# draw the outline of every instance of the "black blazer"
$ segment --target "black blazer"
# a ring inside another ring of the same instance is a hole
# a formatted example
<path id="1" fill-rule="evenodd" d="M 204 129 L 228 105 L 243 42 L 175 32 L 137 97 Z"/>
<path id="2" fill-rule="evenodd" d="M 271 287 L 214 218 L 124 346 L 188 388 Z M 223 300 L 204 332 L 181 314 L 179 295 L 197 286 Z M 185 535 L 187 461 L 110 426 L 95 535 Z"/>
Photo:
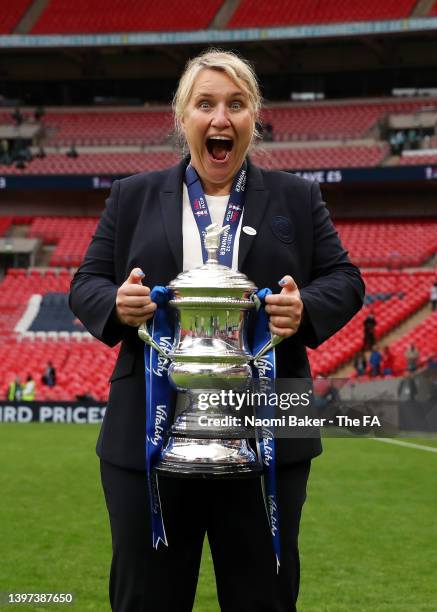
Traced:
<path id="1" fill-rule="evenodd" d="M 120 352 L 111 378 L 111 387 L 107 409 L 97 445 L 98 456 L 112 464 L 139 469 L 145 469 L 145 394 L 143 346 L 137 335 L 137 329 L 118 323 L 114 310 L 117 289 L 124 281 L 133 267 L 141 267 L 145 274 L 144 283 L 150 286 L 167 284 L 182 271 L 183 253 L 182 228 L 182 185 L 187 160 L 165 171 L 139 174 L 114 182 L 106 206 L 82 264 L 75 275 L 71 284 L 70 305 L 72 310 L 94 336 L 111 347 L 122 341 Z M 304 305 L 304 321 L 296 335 L 277 346 L 278 376 L 286 378 L 310 377 L 310 371 L 305 346 L 315 348 L 342 327 L 361 307 L 364 294 L 364 285 L 358 269 L 351 264 L 333 226 L 317 185 L 289 173 L 260 169 L 249 162 L 243 224 L 255 228 L 258 233 L 254 236 L 241 232 L 239 247 L 239 268 L 259 287 L 270 287 L 273 292 L 279 292 L 278 280 L 289 273 L 298 285 Z M 320 439 L 277 440 L 278 464 L 294 462 L 313 457 L 321 452 Z"/>

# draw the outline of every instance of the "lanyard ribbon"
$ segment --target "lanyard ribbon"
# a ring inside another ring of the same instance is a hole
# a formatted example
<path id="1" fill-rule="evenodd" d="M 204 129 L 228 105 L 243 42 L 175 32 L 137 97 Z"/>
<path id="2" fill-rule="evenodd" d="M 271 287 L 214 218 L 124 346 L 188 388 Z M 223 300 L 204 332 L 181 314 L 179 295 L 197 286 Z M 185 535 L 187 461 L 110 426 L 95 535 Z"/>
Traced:
<path id="1" fill-rule="evenodd" d="M 230 194 L 223 221 L 223 226 L 229 225 L 229 229 L 222 233 L 218 255 L 218 262 L 232 268 L 232 260 L 234 243 L 241 215 L 243 211 L 247 171 L 247 163 L 245 161 L 233 181 Z M 204 243 L 204 238 L 206 233 L 206 229 L 212 222 L 210 214 L 199 176 L 193 166 L 190 164 L 186 167 L 185 178 L 190 202 L 192 210 L 199 232 L 201 240 L 203 262 L 207 262 L 207 254 Z"/>
<path id="2" fill-rule="evenodd" d="M 160 541 L 168 547 L 159 494 L 157 474 L 153 469 L 160 459 L 164 438 L 169 428 L 176 396 L 168 378 L 168 369 L 170 362 L 160 355 L 149 344 L 145 343 L 144 350 L 146 401 L 146 467 L 152 526 L 152 545 L 157 549 Z M 276 464 L 275 441 L 273 428 L 263 427 L 257 443 L 263 467 L 262 487 L 277 566 L 279 572 L 280 556 L 279 516 L 276 489 Z M 154 317 L 149 325 L 150 336 L 166 351 L 173 347 L 174 329 L 169 317 L 168 302 L 171 294 L 165 287 L 155 286 L 151 293 L 151 299 L 158 304 Z M 268 393 L 273 388 L 276 373 L 275 352 L 273 347 L 263 356 L 252 363 L 253 378 L 259 381 L 260 390 Z M 260 290 L 255 298 L 258 307 L 255 324 L 253 355 L 257 353 L 271 338 L 267 315 L 264 308 L 264 297 L 272 292 L 268 289 Z M 271 419 L 274 415 L 274 408 L 267 405 L 259 408 L 259 416 Z"/>

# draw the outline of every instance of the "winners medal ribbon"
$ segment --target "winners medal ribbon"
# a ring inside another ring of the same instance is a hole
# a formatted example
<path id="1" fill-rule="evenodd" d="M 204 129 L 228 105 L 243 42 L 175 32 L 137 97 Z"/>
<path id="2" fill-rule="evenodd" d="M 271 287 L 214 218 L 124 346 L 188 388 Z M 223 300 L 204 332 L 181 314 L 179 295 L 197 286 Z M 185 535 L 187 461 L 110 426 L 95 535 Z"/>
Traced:
<path id="1" fill-rule="evenodd" d="M 229 229 L 225 230 L 222 234 L 218 254 L 218 262 L 232 268 L 233 247 L 238 226 L 243 211 L 247 170 L 247 164 L 245 161 L 234 179 L 223 221 L 223 226 L 229 225 Z M 206 228 L 212 224 L 209 210 L 199 177 L 195 169 L 189 164 L 185 173 L 185 180 L 187 187 L 191 206 L 201 239 L 203 262 L 205 263 L 208 258 L 204 242 L 206 232 Z"/>

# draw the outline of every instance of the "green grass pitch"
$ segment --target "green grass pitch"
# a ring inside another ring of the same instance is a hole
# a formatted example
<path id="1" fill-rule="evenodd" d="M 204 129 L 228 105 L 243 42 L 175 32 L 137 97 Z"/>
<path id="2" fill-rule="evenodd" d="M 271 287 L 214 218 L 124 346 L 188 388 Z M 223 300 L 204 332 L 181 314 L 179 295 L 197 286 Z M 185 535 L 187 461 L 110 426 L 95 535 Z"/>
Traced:
<path id="1" fill-rule="evenodd" d="M 437 454 L 366 439 L 326 439 L 324 455 L 314 461 L 302 520 L 301 541 L 302 576 L 299 612 L 429 612 L 437 610 Z M 0 429 L 0 592 L 74 592 L 76 600 L 73 607 L 33 605 L 18 608 L 38 612 L 72 609 L 78 612 L 108 612 L 107 581 L 110 559 L 109 526 L 100 485 L 98 463 L 93 451 L 98 427 L 54 424 L 1 424 Z M 206 545 L 194 612 L 218 612 L 210 552 Z M 428 439 L 409 441 L 437 448 L 437 441 Z"/>

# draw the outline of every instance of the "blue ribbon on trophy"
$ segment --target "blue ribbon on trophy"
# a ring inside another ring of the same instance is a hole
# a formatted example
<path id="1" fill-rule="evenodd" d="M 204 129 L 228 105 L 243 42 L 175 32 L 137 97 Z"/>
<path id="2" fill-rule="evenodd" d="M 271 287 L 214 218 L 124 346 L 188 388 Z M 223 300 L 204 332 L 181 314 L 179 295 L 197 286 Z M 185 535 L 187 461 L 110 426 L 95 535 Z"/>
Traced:
<path id="1" fill-rule="evenodd" d="M 169 427 L 170 417 L 173 410 L 175 392 L 169 383 L 168 376 L 169 361 L 145 342 L 144 352 L 146 395 L 146 470 L 149 494 L 152 529 L 152 543 L 154 548 L 158 548 L 160 540 L 168 546 L 162 514 L 157 475 L 153 469 L 160 458 L 164 438 Z M 151 291 L 151 299 L 158 305 L 149 328 L 150 333 L 153 339 L 162 349 L 167 350 L 172 346 L 174 333 L 167 306 L 170 293 L 165 287 L 157 286 Z"/>
<path id="2" fill-rule="evenodd" d="M 264 426 L 260 429 L 262 434 L 257 436 L 257 445 L 263 467 L 262 483 L 263 495 L 270 528 L 278 573 L 280 564 L 280 546 L 279 513 L 276 488 L 276 452 L 273 425 L 269 428 Z M 275 350 L 273 345 L 263 356 L 252 361 L 252 371 L 254 380 L 258 381 L 260 393 L 266 393 L 267 397 L 274 391 L 274 383 L 276 376 L 276 369 Z M 269 328 L 269 322 L 265 307 L 265 297 L 273 292 L 269 289 L 261 289 L 254 297 L 257 309 L 255 323 L 253 347 L 253 355 L 257 355 L 261 350 L 272 338 Z M 275 408 L 267 403 L 267 405 L 257 407 L 258 417 L 273 422 Z"/>

